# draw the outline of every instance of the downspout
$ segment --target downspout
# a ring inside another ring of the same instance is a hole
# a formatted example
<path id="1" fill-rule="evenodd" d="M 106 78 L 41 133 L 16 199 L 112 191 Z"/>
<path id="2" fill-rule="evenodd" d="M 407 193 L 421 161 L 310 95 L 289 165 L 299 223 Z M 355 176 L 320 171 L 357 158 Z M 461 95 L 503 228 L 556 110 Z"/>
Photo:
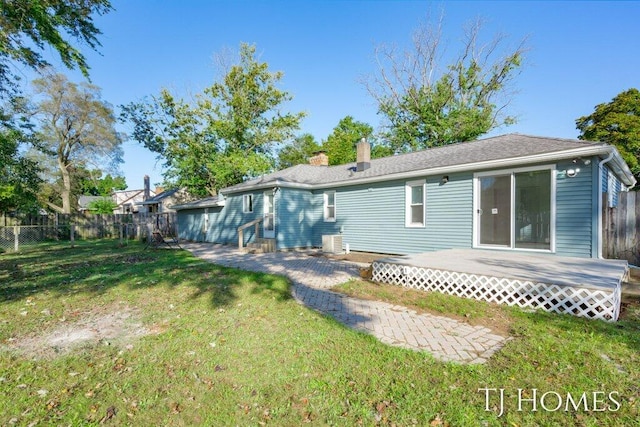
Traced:
<path id="1" fill-rule="evenodd" d="M 603 223 L 602 225 L 603 217 L 602 176 L 602 167 L 607 163 L 613 159 L 614 155 L 614 151 L 612 149 L 609 154 L 605 159 L 601 160 L 598 164 L 598 227 L 598 259 L 603 259 L 602 250 L 603 252 Z"/>

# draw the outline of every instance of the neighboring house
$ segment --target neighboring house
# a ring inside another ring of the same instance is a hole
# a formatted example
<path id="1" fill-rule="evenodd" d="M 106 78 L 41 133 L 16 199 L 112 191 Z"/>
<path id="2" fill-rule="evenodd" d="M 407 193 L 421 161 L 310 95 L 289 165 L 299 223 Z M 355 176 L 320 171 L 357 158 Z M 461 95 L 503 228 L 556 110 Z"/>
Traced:
<path id="1" fill-rule="evenodd" d="M 370 146 L 365 141 L 358 144 L 357 163 L 329 167 L 326 155 L 321 154 L 311 159 L 311 165 L 299 165 L 279 171 L 221 190 L 219 196 L 177 206 L 179 235 L 182 239 L 232 244 L 238 244 L 238 228 L 257 219 L 262 220 L 258 237 L 251 226 L 245 230 L 243 244 L 259 238 L 273 239 L 278 250 L 306 247 L 321 247 L 324 236 L 339 234 L 342 248 L 348 244 L 351 250 L 395 254 L 407 254 L 455 248 L 484 248 L 545 253 L 576 257 L 599 258 L 602 246 L 602 203 L 616 204 L 618 192 L 634 185 L 636 180 L 616 149 L 604 143 L 513 134 L 509 134 L 406 154 L 370 160 Z"/>
<path id="2" fill-rule="evenodd" d="M 93 196 L 81 195 L 78 199 L 78 211 L 81 212 L 85 212 L 89 211 L 89 205 L 95 201 L 100 200 L 104 198 L 103 196 Z"/>
<path id="3" fill-rule="evenodd" d="M 145 197 L 144 196 L 145 192 L 142 188 L 137 190 L 128 190 L 114 191 L 112 194 L 114 201 L 117 205 L 117 208 L 113 210 L 115 214 L 119 213 L 121 214 L 134 213 L 138 213 L 138 207 L 139 203 L 143 202 Z M 155 195 L 152 191 L 151 196 Z"/>
<path id="4" fill-rule="evenodd" d="M 164 190 L 157 188 L 155 196 L 138 203 L 140 213 L 167 213 L 174 212 L 176 211 L 171 207 L 176 204 L 184 202 L 186 198 L 186 194 L 183 190 L 177 189 Z"/>
<path id="5" fill-rule="evenodd" d="M 138 213 L 140 204 L 149 199 L 156 196 L 155 192 L 150 190 L 150 179 L 148 175 L 144 175 L 144 189 L 115 191 L 112 194 L 113 199 L 117 206 L 113 213 L 116 214 Z"/>

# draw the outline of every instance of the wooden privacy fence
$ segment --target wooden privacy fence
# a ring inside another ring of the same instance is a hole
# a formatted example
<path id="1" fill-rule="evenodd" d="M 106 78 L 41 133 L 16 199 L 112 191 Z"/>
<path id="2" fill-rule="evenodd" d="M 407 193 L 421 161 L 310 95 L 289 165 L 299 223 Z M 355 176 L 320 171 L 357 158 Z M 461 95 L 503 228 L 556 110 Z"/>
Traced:
<path id="1" fill-rule="evenodd" d="M 605 193 L 603 204 L 604 208 L 603 217 L 603 257 L 611 259 L 621 259 L 626 260 L 633 265 L 640 265 L 640 196 L 639 192 L 620 192 L 617 207 L 608 207 L 607 198 Z"/>

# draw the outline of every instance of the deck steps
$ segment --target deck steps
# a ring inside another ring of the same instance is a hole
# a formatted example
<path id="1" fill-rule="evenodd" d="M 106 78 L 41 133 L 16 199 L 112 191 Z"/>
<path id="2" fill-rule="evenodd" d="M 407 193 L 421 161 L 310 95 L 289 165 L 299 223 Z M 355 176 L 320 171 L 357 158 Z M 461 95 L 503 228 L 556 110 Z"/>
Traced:
<path id="1" fill-rule="evenodd" d="M 269 253 L 276 252 L 276 239 L 258 238 L 253 242 L 246 244 L 246 251 L 249 253 L 255 253 L 253 254 L 262 253 Z"/>

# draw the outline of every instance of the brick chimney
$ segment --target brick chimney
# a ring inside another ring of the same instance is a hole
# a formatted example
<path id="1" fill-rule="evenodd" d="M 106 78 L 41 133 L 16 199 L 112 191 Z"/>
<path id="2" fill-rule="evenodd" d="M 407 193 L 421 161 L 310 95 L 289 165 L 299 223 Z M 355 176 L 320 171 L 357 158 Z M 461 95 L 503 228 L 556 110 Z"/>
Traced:
<path id="1" fill-rule="evenodd" d="M 358 142 L 357 147 L 357 158 L 356 163 L 357 161 L 356 167 L 357 172 L 361 172 L 366 170 L 370 168 L 371 153 L 371 149 L 370 145 L 367 141 L 366 138 L 362 138 L 360 142 Z"/>
<path id="2" fill-rule="evenodd" d="M 314 153 L 315 155 L 309 158 L 309 164 L 315 166 L 328 166 L 329 162 L 329 159 L 325 151 L 319 151 Z"/>
<path id="3" fill-rule="evenodd" d="M 150 179 L 148 175 L 145 175 L 144 178 L 144 184 L 143 197 L 143 201 L 145 201 L 149 199 L 150 197 Z"/>

